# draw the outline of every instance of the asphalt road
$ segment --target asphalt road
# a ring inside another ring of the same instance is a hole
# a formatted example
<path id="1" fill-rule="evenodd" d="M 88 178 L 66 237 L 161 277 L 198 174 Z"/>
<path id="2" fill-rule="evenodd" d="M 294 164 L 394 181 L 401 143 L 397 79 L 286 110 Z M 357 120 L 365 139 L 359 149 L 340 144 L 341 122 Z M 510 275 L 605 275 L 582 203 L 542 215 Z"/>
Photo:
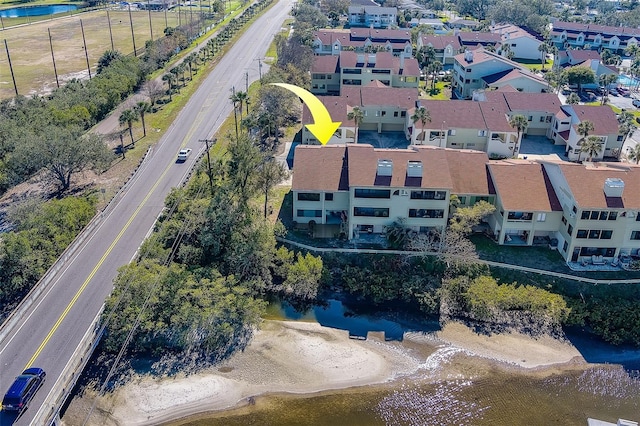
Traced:
<path id="1" fill-rule="evenodd" d="M 222 59 L 185 106 L 174 123 L 169 123 L 164 136 L 152 150 L 127 188 L 74 257 L 69 261 L 19 324 L 0 343 L 0 392 L 2 396 L 19 373 L 32 361 L 32 366 L 44 368 L 48 377 L 24 414 L 17 421 L 14 416 L 3 412 L 0 416 L 0 424 L 28 425 L 55 383 L 68 360 L 112 289 L 112 283 L 118 268 L 131 260 L 163 208 L 165 198 L 171 189 L 179 184 L 204 147 L 199 140 L 210 138 L 233 109 L 229 100 L 232 85 L 244 91 L 245 71 L 249 71 L 249 81 L 258 80 L 258 58 L 263 58 L 274 35 L 280 28 L 292 5 L 292 0 L 280 0 L 251 26 Z M 193 153 L 185 163 L 176 163 L 177 151 L 184 147 L 192 148 Z"/>

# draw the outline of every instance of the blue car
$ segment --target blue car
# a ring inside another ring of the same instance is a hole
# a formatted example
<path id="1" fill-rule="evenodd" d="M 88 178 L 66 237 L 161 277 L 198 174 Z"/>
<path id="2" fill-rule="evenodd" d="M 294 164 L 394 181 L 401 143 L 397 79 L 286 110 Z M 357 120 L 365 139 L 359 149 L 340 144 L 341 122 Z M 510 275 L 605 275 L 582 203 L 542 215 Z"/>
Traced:
<path id="1" fill-rule="evenodd" d="M 44 370 L 40 368 L 29 368 L 17 377 L 5 395 L 2 404 L 2 409 L 6 411 L 16 411 L 20 413 L 27 408 L 28 404 L 42 384 L 45 380 L 46 374 Z"/>

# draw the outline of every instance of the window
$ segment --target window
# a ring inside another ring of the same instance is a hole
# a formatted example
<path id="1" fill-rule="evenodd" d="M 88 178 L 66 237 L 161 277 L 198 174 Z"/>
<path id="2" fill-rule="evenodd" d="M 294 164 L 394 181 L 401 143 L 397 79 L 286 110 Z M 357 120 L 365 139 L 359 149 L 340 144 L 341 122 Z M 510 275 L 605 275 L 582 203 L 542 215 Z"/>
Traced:
<path id="1" fill-rule="evenodd" d="M 573 213 L 577 213 L 577 207 L 574 205 L 572 209 Z"/>
<path id="2" fill-rule="evenodd" d="M 597 220 L 599 217 L 599 212 L 597 211 L 592 211 L 591 214 L 590 219 L 593 220 Z"/>
<path id="3" fill-rule="evenodd" d="M 541 123 L 545 121 L 545 117 L 543 116 L 541 116 L 539 121 L 541 122 Z"/>
<path id="4" fill-rule="evenodd" d="M 588 234 L 588 231 L 583 229 L 578 229 L 576 237 L 579 238 L 587 238 Z"/>
<path id="5" fill-rule="evenodd" d="M 456 129 L 451 129 L 449 130 L 448 131 L 448 135 L 451 136 L 455 136 L 456 134 Z"/>
<path id="6" fill-rule="evenodd" d="M 633 240 L 640 240 L 640 231 L 632 231 L 630 239 Z"/>
<path id="7" fill-rule="evenodd" d="M 401 111 L 401 117 L 406 117 L 406 111 Z"/>
<path id="8" fill-rule="evenodd" d="M 546 219 L 546 213 L 538 213 L 537 216 L 537 222 L 544 222 Z"/>
<path id="9" fill-rule="evenodd" d="M 389 209 L 387 208 L 360 207 L 354 207 L 354 216 L 358 216 L 363 217 L 361 216 L 372 217 L 389 217 Z"/>
<path id="10" fill-rule="evenodd" d="M 320 210 L 308 210 L 298 209 L 297 212 L 297 216 L 300 217 L 322 217 L 322 211 Z"/>
<path id="11" fill-rule="evenodd" d="M 566 225 L 567 223 L 567 221 L 564 215 L 563 215 L 561 219 L 562 223 Z"/>
<path id="12" fill-rule="evenodd" d="M 462 205 L 466 204 L 466 196 L 458 196 L 458 198 L 460 205 Z"/>
<path id="13" fill-rule="evenodd" d="M 607 220 L 609 212 L 607 211 L 601 211 L 600 213 L 599 220 Z"/>
<path id="14" fill-rule="evenodd" d="M 374 189 L 355 189 L 354 194 L 355 198 L 390 198 L 390 190 Z"/>
<path id="15" fill-rule="evenodd" d="M 298 193 L 298 201 L 320 201 L 320 193 Z"/>
<path id="16" fill-rule="evenodd" d="M 427 199 L 444 200 L 446 197 L 446 192 L 444 191 L 411 191 L 411 195 L 410 198 L 413 199 Z"/>
<path id="17" fill-rule="evenodd" d="M 567 230 L 568 235 L 570 235 L 571 237 L 573 229 L 572 225 L 569 224 Z"/>
<path id="18" fill-rule="evenodd" d="M 640 213 L 639 213 L 637 214 L 636 215 L 636 221 L 640 221 Z"/>
<path id="19" fill-rule="evenodd" d="M 609 213 L 608 220 L 612 221 L 617 219 L 617 212 L 613 211 L 612 211 L 610 212 Z"/>
<path id="20" fill-rule="evenodd" d="M 530 212 L 508 212 L 507 218 L 508 220 L 527 221 L 531 221 L 533 216 L 534 215 Z"/>
<path id="21" fill-rule="evenodd" d="M 530 122 L 533 120 L 533 116 L 528 116 L 527 120 Z"/>
<path id="22" fill-rule="evenodd" d="M 547 123 L 551 123 L 552 119 L 552 116 L 548 115 L 550 116 L 546 116 L 545 122 Z"/>
<path id="23" fill-rule="evenodd" d="M 325 198 L 324 196 L 325 201 L 333 201 L 334 194 L 332 193 L 325 193 Z"/>
<path id="24" fill-rule="evenodd" d="M 601 231 L 599 230 L 591 230 L 590 229 L 588 238 L 591 239 L 599 239 Z"/>
<path id="25" fill-rule="evenodd" d="M 414 218 L 442 218 L 444 215 L 444 210 L 440 209 L 409 209 L 409 217 Z"/>
<path id="26" fill-rule="evenodd" d="M 612 230 L 604 230 L 601 232 L 600 239 L 611 239 L 612 237 Z"/>
<path id="27" fill-rule="evenodd" d="M 485 130 L 479 130 L 478 133 L 478 137 L 485 137 L 487 135 L 487 131 Z"/>
<path id="28" fill-rule="evenodd" d="M 581 215 L 581 219 L 584 220 L 588 220 L 590 216 L 591 211 L 582 211 Z"/>
<path id="29" fill-rule="evenodd" d="M 398 117 L 399 113 L 398 115 L 398 111 L 394 111 L 394 117 Z"/>

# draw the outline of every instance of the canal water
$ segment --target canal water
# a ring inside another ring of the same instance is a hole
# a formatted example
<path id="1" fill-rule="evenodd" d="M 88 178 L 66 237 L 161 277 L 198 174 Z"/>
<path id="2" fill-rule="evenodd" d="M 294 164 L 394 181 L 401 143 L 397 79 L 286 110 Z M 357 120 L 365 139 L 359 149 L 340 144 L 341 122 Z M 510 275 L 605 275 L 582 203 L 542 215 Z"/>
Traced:
<path id="1" fill-rule="evenodd" d="M 632 367 L 640 365 L 640 350 L 613 348 L 602 343 L 584 338 L 577 329 L 569 337 L 586 350 L 586 356 L 605 363 L 608 358 L 625 364 L 595 364 L 588 366 L 568 366 L 532 371 L 497 366 L 495 362 L 465 354 L 453 348 L 439 348 L 425 360 L 431 366 L 414 376 L 383 385 L 370 386 L 310 395 L 268 395 L 255 398 L 254 403 L 237 409 L 196 417 L 171 424 L 184 426 L 311 425 L 516 425 L 586 425 L 588 417 L 614 422 L 620 417 L 640 422 L 640 379 Z M 286 305 L 272 304 L 269 316 L 304 321 L 316 321 L 321 324 L 347 330 L 355 337 L 365 337 L 368 331 L 384 331 L 386 339 L 400 340 L 410 348 L 416 343 L 402 340 L 402 332 L 415 325 L 403 321 L 355 311 L 335 299 L 302 314 Z M 422 325 L 424 329 L 437 328 L 436 322 Z"/>

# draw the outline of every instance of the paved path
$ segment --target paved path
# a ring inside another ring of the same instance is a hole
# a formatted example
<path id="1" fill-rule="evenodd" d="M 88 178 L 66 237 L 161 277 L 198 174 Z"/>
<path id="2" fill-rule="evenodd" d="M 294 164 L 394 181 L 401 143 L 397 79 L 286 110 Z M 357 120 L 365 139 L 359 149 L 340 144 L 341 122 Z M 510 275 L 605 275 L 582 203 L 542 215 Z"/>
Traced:
<path id="1" fill-rule="evenodd" d="M 480 259 L 478 259 L 479 262 L 491 266 L 550 276 L 565 279 L 593 284 L 640 284 L 639 279 L 613 280 L 598 280 L 589 278 L 579 277 L 567 274 L 510 264 Z M 359 248 L 328 248 L 316 247 L 286 239 L 278 237 L 275 238 L 280 242 L 295 246 L 310 251 L 324 253 L 330 252 L 347 253 L 374 254 L 391 254 L 413 256 L 437 256 L 436 252 L 422 252 L 395 250 L 369 249 Z"/>

